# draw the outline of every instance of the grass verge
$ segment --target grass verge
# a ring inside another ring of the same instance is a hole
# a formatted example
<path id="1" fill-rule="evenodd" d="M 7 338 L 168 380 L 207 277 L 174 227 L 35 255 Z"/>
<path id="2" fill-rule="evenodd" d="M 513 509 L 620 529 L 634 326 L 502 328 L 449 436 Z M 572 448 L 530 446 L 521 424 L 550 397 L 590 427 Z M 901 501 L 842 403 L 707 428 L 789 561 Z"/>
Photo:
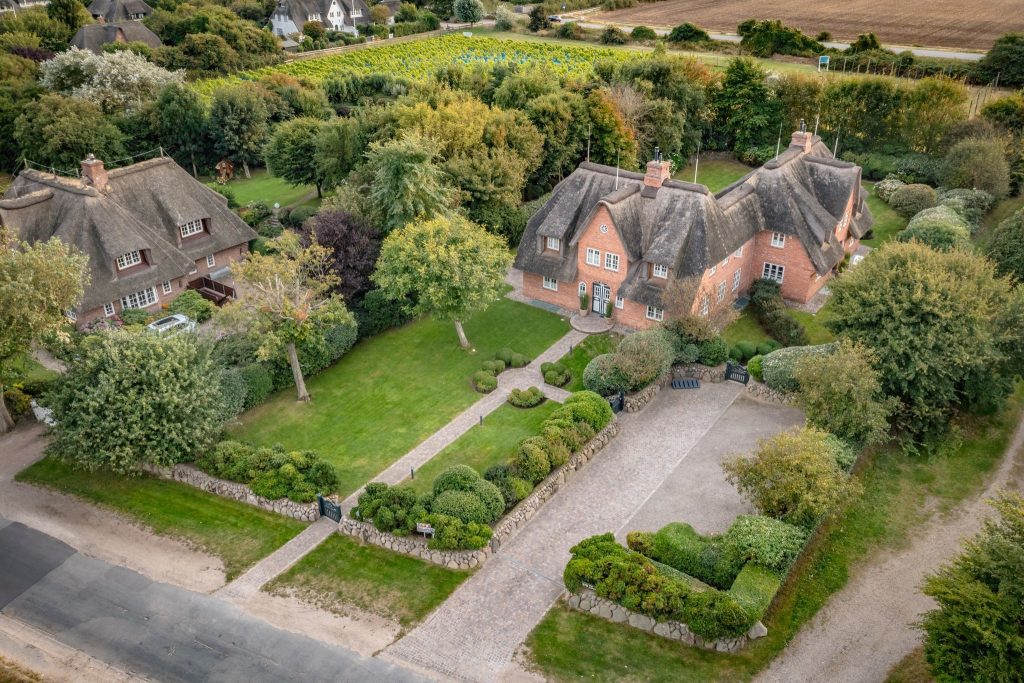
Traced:
<path id="1" fill-rule="evenodd" d="M 614 352 L 621 340 L 621 335 L 611 332 L 588 336 L 558 361 L 570 371 L 572 377 L 564 389 L 571 392 L 583 390 L 583 372 L 590 361 L 596 356 Z"/>
<path id="2" fill-rule="evenodd" d="M 45 487 L 73 495 L 124 514 L 159 534 L 179 538 L 204 551 L 221 558 L 229 581 L 281 546 L 307 526 L 301 522 L 265 511 L 243 503 L 219 497 L 181 483 L 157 479 L 149 476 L 129 478 L 107 472 L 83 472 L 49 456 L 18 473 L 16 480 Z"/>
<path id="3" fill-rule="evenodd" d="M 277 594 L 293 594 L 339 614 L 346 615 L 346 608 L 369 612 L 397 622 L 407 629 L 421 620 L 450 595 L 460 583 L 470 576 L 470 572 L 453 571 L 371 545 L 362 545 L 350 537 L 333 534 L 293 567 L 266 586 L 265 590 Z"/>
<path id="4" fill-rule="evenodd" d="M 359 343 L 336 364 L 306 382 L 313 401 L 296 403 L 293 389 L 285 389 L 264 404 L 242 415 L 238 424 L 230 430 L 234 438 L 260 445 L 280 443 L 290 450 L 315 450 L 338 470 L 340 495 L 349 495 L 481 397 L 470 386 L 470 375 L 504 346 L 534 358 L 568 331 L 568 323 L 553 313 L 503 298 L 464 324 L 475 354 L 460 349 L 453 324 L 424 318 Z"/>
<path id="5" fill-rule="evenodd" d="M 415 478 L 410 482 L 419 493 L 428 493 L 435 477 L 446 468 L 460 464 L 469 465 L 482 474 L 493 465 L 507 462 L 512 458 L 520 441 L 539 433 L 541 423 L 558 407 L 559 403 L 549 400 L 535 407 L 527 409 L 518 408 L 506 403 L 484 418 L 483 424 L 474 426 L 417 470 Z"/>
<path id="6" fill-rule="evenodd" d="M 783 650 L 798 631 L 849 578 L 851 568 L 880 551 L 905 546 L 915 528 L 936 514 L 943 514 L 980 491 L 1005 451 L 1024 407 L 1024 383 L 1020 384 L 1006 409 L 995 417 L 966 419 L 948 448 L 929 458 L 910 457 L 893 448 L 883 449 L 867 462 L 860 475 L 865 494 L 838 512 L 814 544 L 802 557 L 765 620 L 769 634 L 738 655 L 723 655 L 688 647 L 559 606 L 552 610 L 526 640 L 536 667 L 550 680 L 565 681 L 583 678 L 601 681 L 726 681 L 749 680 Z"/>
<path id="7" fill-rule="evenodd" d="M 934 679 L 931 675 L 923 651 L 923 646 L 918 646 L 891 669 L 886 679 L 886 683 L 934 683 Z"/>
<path id="8" fill-rule="evenodd" d="M 908 219 L 900 215 L 873 192 L 875 182 L 866 181 L 863 183 L 868 192 L 866 201 L 874 219 L 874 223 L 871 229 L 873 235 L 871 240 L 862 240 L 862 244 L 876 248 L 890 240 L 900 231 L 906 227 Z"/>

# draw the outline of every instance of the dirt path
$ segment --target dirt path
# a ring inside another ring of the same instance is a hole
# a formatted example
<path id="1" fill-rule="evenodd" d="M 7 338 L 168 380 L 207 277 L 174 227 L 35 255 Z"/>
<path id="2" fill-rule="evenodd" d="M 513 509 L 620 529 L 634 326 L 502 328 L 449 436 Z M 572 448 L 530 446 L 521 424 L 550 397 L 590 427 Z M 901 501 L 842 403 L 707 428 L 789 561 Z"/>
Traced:
<path id="1" fill-rule="evenodd" d="M 192 549 L 182 542 L 163 536 L 159 536 L 115 513 L 92 505 L 77 498 L 13 481 L 14 475 L 40 458 L 45 446 L 45 427 L 37 423 L 23 422 L 12 432 L 0 437 L 0 516 L 13 521 L 18 521 L 61 540 L 86 555 L 135 570 L 149 578 L 198 592 L 209 593 L 223 585 L 225 580 L 223 565 L 220 559 Z"/>
<path id="2" fill-rule="evenodd" d="M 791 683 L 804 681 L 825 680 L 835 683 L 883 682 L 891 667 L 921 643 L 921 636 L 912 625 L 922 613 L 934 606 L 934 602 L 919 591 L 923 578 L 959 552 L 961 540 L 978 532 L 991 511 L 985 500 L 1007 484 L 1020 485 L 1021 450 L 1024 445 L 1024 424 L 1022 420 L 993 479 L 980 495 L 971 499 L 950 515 L 929 522 L 915 535 L 916 539 L 909 547 L 859 568 L 848 584 L 831 598 L 812 620 L 803 628 L 785 651 L 755 680 L 761 683 Z"/>

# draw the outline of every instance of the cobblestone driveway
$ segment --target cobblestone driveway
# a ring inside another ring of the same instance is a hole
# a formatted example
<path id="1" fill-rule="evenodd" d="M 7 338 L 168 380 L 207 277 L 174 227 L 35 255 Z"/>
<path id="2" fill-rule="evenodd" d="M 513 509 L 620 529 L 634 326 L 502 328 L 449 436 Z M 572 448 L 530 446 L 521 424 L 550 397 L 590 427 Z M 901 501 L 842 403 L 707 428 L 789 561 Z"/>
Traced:
<path id="1" fill-rule="evenodd" d="M 384 651 L 384 656 L 462 680 L 491 681 L 520 675 L 512 661 L 513 654 L 563 590 L 560 576 L 569 556 L 569 548 L 584 537 L 598 533 L 620 531 L 674 472 L 685 458 L 692 457 L 704 436 L 713 429 L 743 389 L 737 383 L 706 384 L 698 391 L 667 391 L 639 415 L 621 415 L 622 431 L 614 441 L 571 480 L 520 533 L 470 579 L 463 583 L 439 609 L 409 634 Z"/>

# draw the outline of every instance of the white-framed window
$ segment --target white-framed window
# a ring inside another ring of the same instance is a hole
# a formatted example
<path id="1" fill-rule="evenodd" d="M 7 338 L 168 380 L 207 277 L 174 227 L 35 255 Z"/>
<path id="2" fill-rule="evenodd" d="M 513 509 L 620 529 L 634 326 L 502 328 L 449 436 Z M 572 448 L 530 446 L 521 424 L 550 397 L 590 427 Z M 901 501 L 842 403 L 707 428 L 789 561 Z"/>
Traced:
<path id="1" fill-rule="evenodd" d="M 664 309 L 652 306 L 646 306 L 646 318 L 650 320 L 663 321 L 664 317 Z"/>
<path id="2" fill-rule="evenodd" d="M 204 229 L 202 219 L 197 219 L 185 223 L 179 226 L 180 235 L 183 239 L 193 235 L 201 233 Z"/>
<path id="3" fill-rule="evenodd" d="M 652 277 L 657 278 L 663 279 L 667 279 L 669 270 L 668 266 L 660 264 L 653 264 L 652 269 Z"/>
<path id="4" fill-rule="evenodd" d="M 784 273 L 784 266 L 767 262 L 763 264 L 762 278 L 766 279 L 773 280 L 779 283 L 783 283 Z"/>
<path id="5" fill-rule="evenodd" d="M 619 269 L 619 255 L 609 252 L 605 253 L 605 269 L 617 272 Z"/>
<path id="6" fill-rule="evenodd" d="M 737 270 L 734 274 L 732 280 L 732 290 L 734 291 L 738 289 L 741 283 L 741 271 Z"/>
<path id="7" fill-rule="evenodd" d="M 578 285 L 578 294 L 582 296 L 583 295 L 587 293 L 587 286 L 585 282 L 581 281 Z"/>
<path id="8" fill-rule="evenodd" d="M 725 256 L 727 257 L 719 264 L 723 267 L 727 266 L 729 262 L 729 256 Z"/>
<path id="9" fill-rule="evenodd" d="M 556 251 L 560 251 L 560 239 L 555 237 L 546 237 L 546 249 Z"/>
<path id="10" fill-rule="evenodd" d="M 206 256 L 206 263 L 207 267 L 214 267 L 216 264 L 215 257 L 214 253 Z"/>
<path id="11" fill-rule="evenodd" d="M 142 262 L 141 253 L 137 250 L 133 250 L 118 257 L 116 262 L 118 270 L 123 270 L 138 264 Z"/>
<path id="12" fill-rule="evenodd" d="M 736 250 L 733 255 L 737 258 L 743 257 L 742 256 L 744 247 L 742 246 Z"/>
<path id="13" fill-rule="evenodd" d="M 715 275 L 717 271 L 717 264 L 713 266 L 712 266 L 709 271 L 709 275 Z"/>
<path id="14" fill-rule="evenodd" d="M 771 240 L 771 246 L 778 248 L 783 248 L 785 244 L 785 234 L 777 232 L 773 232 Z"/>
<path id="15" fill-rule="evenodd" d="M 600 266 L 601 260 L 601 254 L 600 250 L 592 248 L 587 248 L 586 253 L 586 261 L 587 265 Z"/>
<path id="16" fill-rule="evenodd" d="M 122 309 L 144 308 L 157 302 L 156 287 L 152 287 L 133 293 L 121 298 Z"/>
<path id="17" fill-rule="evenodd" d="M 170 280 L 162 282 L 162 293 L 166 295 L 171 294 L 172 290 L 172 284 Z"/>
<path id="18" fill-rule="evenodd" d="M 616 296 L 615 301 L 615 307 L 619 309 L 623 309 L 624 307 L 624 298 L 621 296 Z"/>
<path id="19" fill-rule="evenodd" d="M 542 285 L 544 289 L 553 291 L 557 291 L 558 287 L 557 279 L 546 277 L 544 277 Z"/>
<path id="20" fill-rule="evenodd" d="M 77 312 L 72 309 L 68 309 L 65 311 L 65 315 L 68 320 L 72 322 L 77 322 Z"/>
<path id="21" fill-rule="evenodd" d="M 115 307 L 113 302 L 109 302 L 104 304 L 103 309 L 105 317 L 112 317 L 115 313 Z"/>
<path id="22" fill-rule="evenodd" d="M 700 301 L 700 314 L 703 316 L 708 316 L 710 309 L 710 295 L 706 294 L 702 294 Z"/>
<path id="23" fill-rule="evenodd" d="M 360 18 L 362 15 L 361 9 L 354 8 L 351 12 L 351 16 L 354 18 Z"/>
<path id="24" fill-rule="evenodd" d="M 716 296 L 718 302 L 724 301 L 726 294 L 727 288 L 727 284 L 724 280 L 718 284 Z"/>

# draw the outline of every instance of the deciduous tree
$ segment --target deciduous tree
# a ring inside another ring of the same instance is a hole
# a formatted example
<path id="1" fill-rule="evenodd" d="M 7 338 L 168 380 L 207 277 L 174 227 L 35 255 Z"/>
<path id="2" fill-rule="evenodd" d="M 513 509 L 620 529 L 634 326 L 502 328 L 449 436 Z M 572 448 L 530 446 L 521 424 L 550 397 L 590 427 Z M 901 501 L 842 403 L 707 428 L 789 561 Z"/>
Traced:
<path id="1" fill-rule="evenodd" d="M 370 195 L 380 211 L 383 230 L 388 231 L 406 224 L 418 217 L 429 219 L 446 212 L 452 204 L 453 196 L 452 189 L 446 184 L 442 170 L 435 162 L 434 146 L 430 141 L 411 132 L 398 139 L 372 145 L 367 154 L 366 170 L 370 180 Z"/>
<path id="2" fill-rule="evenodd" d="M 484 10 L 482 3 L 478 0 L 455 0 L 454 10 L 456 17 L 459 21 L 474 24 L 483 18 Z"/>
<path id="3" fill-rule="evenodd" d="M 264 97 L 256 86 L 245 84 L 218 90 L 214 93 L 209 120 L 209 129 L 213 144 L 218 154 L 242 165 L 246 178 L 251 177 L 249 164 L 259 162 L 268 133 L 268 121 L 269 115 Z"/>
<path id="4" fill-rule="evenodd" d="M 314 241 L 331 252 L 331 268 L 337 279 L 336 290 L 349 301 L 363 294 L 372 287 L 370 277 L 374 269 L 381 248 L 379 236 L 368 221 L 343 210 L 326 208 L 319 211 L 305 226 L 307 241 Z"/>
<path id="5" fill-rule="evenodd" d="M 202 158 L 207 145 L 207 113 L 197 93 L 192 89 L 180 84 L 173 84 L 162 91 L 152 112 L 153 118 L 152 126 L 160 142 L 181 163 L 186 160 L 192 166 L 193 176 L 197 175 L 197 156 Z"/>
<path id="6" fill-rule="evenodd" d="M 113 160 L 125 157 L 124 135 L 112 121 L 106 117 L 98 106 L 82 99 L 49 94 L 27 105 L 15 123 L 14 137 L 24 156 L 35 163 L 53 167 L 64 172 L 75 172 L 81 160 L 91 153 L 102 159 Z"/>
<path id="7" fill-rule="evenodd" d="M 428 314 L 454 323 L 462 348 L 468 348 L 469 344 L 463 329 L 463 321 L 473 314 L 483 310 L 501 295 L 506 271 L 513 259 L 503 240 L 460 216 L 418 220 L 393 232 L 384 240 L 373 280 L 390 300 L 416 302 L 405 306 L 415 315 Z"/>
<path id="8" fill-rule="evenodd" d="M 319 150 L 319 138 L 323 122 L 313 118 L 296 118 L 277 125 L 264 150 L 263 156 L 271 174 L 282 178 L 292 185 L 312 185 L 316 187 L 318 197 L 322 196 L 323 175 L 319 166 L 313 162 Z"/>

